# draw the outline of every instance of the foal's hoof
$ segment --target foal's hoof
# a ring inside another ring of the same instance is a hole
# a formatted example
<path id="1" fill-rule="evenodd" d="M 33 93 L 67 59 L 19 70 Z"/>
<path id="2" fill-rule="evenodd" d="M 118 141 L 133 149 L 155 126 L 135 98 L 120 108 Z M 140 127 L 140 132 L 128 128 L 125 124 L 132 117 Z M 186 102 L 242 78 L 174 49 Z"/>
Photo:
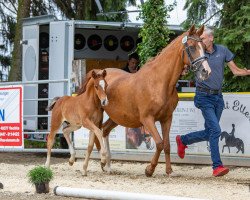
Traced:
<path id="1" fill-rule="evenodd" d="M 74 163 L 74 161 L 69 160 L 69 164 L 71 167 Z"/>
<path id="2" fill-rule="evenodd" d="M 151 177 L 153 175 L 154 171 L 155 170 L 151 168 L 151 165 L 148 165 L 145 170 L 145 174 L 147 177 Z"/>
<path id="3" fill-rule="evenodd" d="M 106 164 L 106 163 L 101 162 L 101 167 L 102 171 L 105 171 L 104 168 Z"/>
<path id="4" fill-rule="evenodd" d="M 82 176 L 86 177 L 87 176 L 87 172 L 85 170 L 82 174 Z"/>

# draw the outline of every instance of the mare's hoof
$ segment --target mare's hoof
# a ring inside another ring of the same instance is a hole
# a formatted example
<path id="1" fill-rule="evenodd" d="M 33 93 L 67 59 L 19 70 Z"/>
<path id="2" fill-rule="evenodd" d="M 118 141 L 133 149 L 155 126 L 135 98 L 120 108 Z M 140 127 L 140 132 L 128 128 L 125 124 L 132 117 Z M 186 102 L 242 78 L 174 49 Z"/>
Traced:
<path id="1" fill-rule="evenodd" d="M 168 168 L 170 169 L 166 169 L 166 174 L 169 175 L 173 172 L 172 168 Z"/>
<path id="2" fill-rule="evenodd" d="M 154 171 L 155 170 L 152 170 L 150 165 L 148 165 L 145 170 L 145 174 L 147 177 L 151 177 L 153 175 Z"/>
<path id="3" fill-rule="evenodd" d="M 103 172 L 108 173 L 106 174 L 111 174 L 111 168 L 106 165 L 104 165 L 106 166 L 102 168 Z"/>

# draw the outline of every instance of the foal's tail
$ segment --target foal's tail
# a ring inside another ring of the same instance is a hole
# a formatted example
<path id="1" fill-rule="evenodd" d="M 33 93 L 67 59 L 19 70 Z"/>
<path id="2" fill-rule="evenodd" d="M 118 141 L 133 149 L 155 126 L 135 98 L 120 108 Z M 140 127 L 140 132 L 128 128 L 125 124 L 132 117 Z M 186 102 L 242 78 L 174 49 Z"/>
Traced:
<path id="1" fill-rule="evenodd" d="M 55 97 L 55 99 L 54 97 L 52 101 L 45 110 L 47 111 L 51 111 L 55 105 L 58 99 L 60 99 L 60 97 Z"/>

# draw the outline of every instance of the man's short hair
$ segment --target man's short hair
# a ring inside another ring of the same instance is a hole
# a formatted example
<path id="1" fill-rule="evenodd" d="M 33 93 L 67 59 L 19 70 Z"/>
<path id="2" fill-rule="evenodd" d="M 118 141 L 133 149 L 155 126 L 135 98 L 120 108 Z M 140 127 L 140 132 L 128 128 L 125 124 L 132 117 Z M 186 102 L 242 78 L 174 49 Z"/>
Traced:
<path id="1" fill-rule="evenodd" d="M 211 35 L 214 36 L 214 30 L 208 27 L 205 27 L 204 31 L 207 35 Z"/>
<path id="2" fill-rule="evenodd" d="M 128 58 L 130 60 L 133 58 L 139 61 L 139 57 L 137 53 L 133 52 L 135 53 L 130 54 Z"/>

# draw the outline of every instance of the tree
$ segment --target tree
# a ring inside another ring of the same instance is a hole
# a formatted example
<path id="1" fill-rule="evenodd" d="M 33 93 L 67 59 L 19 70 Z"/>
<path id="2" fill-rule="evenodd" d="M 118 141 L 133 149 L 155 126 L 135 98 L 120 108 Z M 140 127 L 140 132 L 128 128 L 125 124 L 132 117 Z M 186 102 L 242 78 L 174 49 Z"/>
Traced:
<path id="1" fill-rule="evenodd" d="M 142 29 L 140 31 L 139 35 L 142 39 L 142 41 L 138 46 L 138 50 L 141 61 L 140 65 L 142 65 L 149 59 L 153 57 L 164 48 L 167 44 L 169 40 L 169 34 L 172 32 L 168 29 L 167 24 L 168 11 L 169 13 L 177 3 L 175 3 L 167 7 L 164 4 L 164 0 L 149 0 L 143 4 L 141 8 L 142 8 L 142 13 L 141 11 L 140 18 L 144 20 L 143 21 L 144 23 Z"/>
<path id="2" fill-rule="evenodd" d="M 186 0 L 186 4 L 184 9 L 187 9 L 188 17 L 184 24 L 186 27 L 193 23 L 197 24 L 201 24 L 209 20 L 208 23 L 214 27 L 215 31 L 215 39 L 217 43 L 223 44 L 236 54 L 235 60 L 238 66 L 241 67 L 250 68 L 250 4 L 249 0 Z M 225 71 L 224 91 L 250 91 L 250 81 L 249 77 L 234 77 L 228 68 L 226 68 Z M 206 12 L 210 9 L 210 13 Z M 215 17 L 211 18 L 210 16 Z"/>
<path id="3" fill-rule="evenodd" d="M 124 16 L 120 15 L 114 15 L 96 16 L 99 12 L 98 8 L 94 0 L 74 0 L 72 4 L 72 0 L 51 0 L 57 7 L 66 18 L 71 19 L 73 18 L 77 20 L 98 20 L 117 21 L 121 21 L 124 17 Z M 126 9 L 126 7 L 127 3 L 132 5 L 136 5 L 136 0 L 122 0 L 118 1 L 108 0 L 100 0 L 104 12 L 117 11 L 121 11 Z M 125 15 L 125 19 L 127 16 Z"/>
<path id="4" fill-rule="evenodd" d="M 17 22 L 15 28 L 15 32 L 14 47 L 12 55 L 12 64 L 9 76 L 9 81 L 14 81 L 21 80 L 22 78 L 22 71 L 21 64 L 22 66 L 21 59 L 21 47 L 20 43 L 22 32 L 22 28 L 21 19 L 29 16 L 30 10 L 30 6 L 31 0 L 18 0 L 17 18 Z"/>
<path id="5" fill-rule="evenodd" d="M 3 53 L 0 56 L 0 61 L 2 65 L 7 67 L 11 64 L 11 68 L 9 76 L 9 81 L 16 81 L 21 80 L 22 75 L 21 50 L 20 41 L 22 37 L 22 21 L 21 23 L 22 18 L 29 17 L 30 15 L 35 16 L 47 14 L 49 12 L 54 14 L 54 10 L 49 1 L 33 0 L 0 0 L 0 10 L 1 28 L 2 28 L 0 32 L 3 39 L 4 44 L 3 44 L 1 49 Z M 9 53 L 6 56 L 6 52 L 11 52 Z"/>
<path id="6" fill-rule="evenodd" d="M 0 53 L 0 64 L 5 68 L 9 67 L 11 62 L 11 58 L 8 52 L 10 51 L 11 44 L 12 44 L 14 40 L 15 24 L 15 19 L 12 15 L 14 11 L 15 13 L 15 7 L 11 6 L 16 3 L 14 2 L 16 1 L 0 1 L 0 17 L 1 21 L 0 25 L 1 29 L 0 34 L 1 38 Z M 1 74 L 2 74 L 1 70 L 0 73 Z"/>

